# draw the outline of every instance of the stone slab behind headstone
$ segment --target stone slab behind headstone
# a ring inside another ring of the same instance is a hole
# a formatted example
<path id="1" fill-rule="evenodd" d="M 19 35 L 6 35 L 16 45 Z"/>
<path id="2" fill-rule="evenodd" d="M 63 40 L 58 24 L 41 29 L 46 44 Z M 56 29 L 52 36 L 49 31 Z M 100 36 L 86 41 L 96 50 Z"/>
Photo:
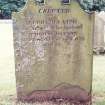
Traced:
<path id="1" fill-rule="evenodd" d="M 98 13 L 95 13 L 95 22 L 94 35 L 94 52 L 97 54 L 99 54 L 103 52 L 104 54 L 105 48 L 104 34 L 105 22 L 101 17 L 100 17 Z"/>
<path id="2" fill-rule="evenodd" d="M 59 88 L 65 88 L 74 86 L 85 90 L 90 93 L 91 93 L 92 83 L 92 58 L 93 60 L 92 53 L 92 40 L 94 18 L 94 14 L 91 14 L 87 13 L 81 9 L 79 3 L 75 0 L 71 0 L 69 5 L 61 5 L 61 2 L 60 2 L 56 0 L 46 0 L 45 4 L 41 5 L 40 6 L 35 4 L 34 0 L 29 0 L 24 8 L 24 9 L 17 13 L 13 13 L 12 17 L 14 22 L 14 40 L 16 71 L 17 94 L 19 100 L 35 91 L 44 91 L 50 90 L 50 91 Z"/>

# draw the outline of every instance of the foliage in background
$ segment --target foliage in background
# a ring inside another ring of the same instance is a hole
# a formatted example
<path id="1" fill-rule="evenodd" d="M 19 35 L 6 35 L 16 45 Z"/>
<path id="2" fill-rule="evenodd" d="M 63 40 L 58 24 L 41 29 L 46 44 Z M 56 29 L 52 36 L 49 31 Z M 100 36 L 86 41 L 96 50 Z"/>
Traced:
<path id="1" fill-rule="evenodd" d="M 24 7 L 25 4 L 27 0 L 0 0 L 0 18 L 8 18 L 6 19 L 11 18 L 11 13 L 14 12 L 19 11 L 20 8 Z M 103 11 L 104 10 L 105 12 L 105 0 L 76 0 L 79 1 L 80 4 L 83 9 L 88 12 L 95 11 Z M 35 1 L 39 1 L 39 2 L 43 0 L 37 0 Z"/>
<path id="2" fill-rule="evenodd" d="M 96 11 L 105 11 L 105 0 L 79 0 L 80 4 L 84 10 L 89 11 L 87 12 Z"/>
<path id="3" fill-rule="evenodd" d="M 18 11 L 18 10 L 24 6 L 26 2 L 26 0 L 0 0 L 0 17 L 3 18 L 7 18 L 7 19 L 11 17 L 11 13 L 14 12 Z"/>

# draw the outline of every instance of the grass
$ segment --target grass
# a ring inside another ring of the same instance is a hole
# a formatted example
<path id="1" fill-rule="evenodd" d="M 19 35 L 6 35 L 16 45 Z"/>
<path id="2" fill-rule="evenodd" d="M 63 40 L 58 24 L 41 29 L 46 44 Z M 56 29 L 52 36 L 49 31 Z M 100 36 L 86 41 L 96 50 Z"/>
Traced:
<path id="1" fill-rule="evenodd" d="M 94 56 L 94 64 L 93 77 L 93 89 L 95 93 L 101 93 L 99 92 L 104 93 L 105 93 L 105 56 Z"/>
<path id="2" fill-rule="evenodd" d="M 105 105 L 105 101 L 101 102 L 96 103 L 96 105 Z"/>
<path id="3" fill-rule="evenodd" d="M 105 56 L 94 56 L 93 69 L 93 100 L 95 101 L 96 105 L 105 105 Z"/>

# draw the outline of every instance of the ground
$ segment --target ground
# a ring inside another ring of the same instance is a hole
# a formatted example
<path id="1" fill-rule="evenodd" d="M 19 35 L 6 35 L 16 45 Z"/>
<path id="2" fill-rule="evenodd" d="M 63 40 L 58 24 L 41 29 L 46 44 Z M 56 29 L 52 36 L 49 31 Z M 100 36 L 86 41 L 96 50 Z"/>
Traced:
<path id="1" fill-rule="evenodd" d="M 104 70 L 105 66 L 105 56 L 103 56 L 97 55 L 99 56 L 94 56 L 93 69 L 93 102 L 94 100 L 96 104 L 97 103 L 96 105 L 105 105 L 105 68 Z"/>

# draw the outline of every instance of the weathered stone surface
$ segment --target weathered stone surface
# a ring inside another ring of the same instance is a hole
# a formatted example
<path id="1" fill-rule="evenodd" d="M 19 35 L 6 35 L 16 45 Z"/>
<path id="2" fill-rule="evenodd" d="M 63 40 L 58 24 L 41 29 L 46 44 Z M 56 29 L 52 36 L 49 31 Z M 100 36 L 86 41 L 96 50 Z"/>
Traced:
<path id="1" fill-rule="evenodd" d="M 67 84 L 60 84 L 60 85 L 50 90 L 44 91 L 46 90 L 40 91 L 34 91 L 21 99 L 23 100 L 21 101 L 30 103 L 37 102 L 45 102 L 49 101 L 47 102 L 62 103 L 60 102 L 68 103 L 70 102 L 77 105 L 81 105 L 90 103 L 91 97 L 91 96 L 87 91 L 83 89 L 78 86 L 75 85 L 75 86 Z"/>
<path id="2" fill-rule="evenodd" d="M 57 85 L 62 84 L 69 84 L 73 87 L 74 86 L 80 87 L 88 92 L 90 96 L 92 84 L 92 40 L 94 16 L 93 14 L 88 14 L 82 10 L 79 4 L 76 0 L 71 0 L 70 4 L 68 5 L 62 5 L 60 1 L 54 0 L 48 0 L 43 4 L 39 6 L 40 5 L 35 5 L 33 0 L 29 0 L 29 1 L 25 7 L 21 12 L 15 13 L 13 14 L 14 28 L 14 45 L 15 51 L 16 73 L 17 91 L 18 99 L 21 99 L 20 100 L 24 97 L 29 95 L 30 94 L 34 91 L 49 91 L 57 86 Z M 66 89 L 63 90 L 67 93 Z M 76 96 L 80 98 L 82 97 L 80 96 Z"/>

